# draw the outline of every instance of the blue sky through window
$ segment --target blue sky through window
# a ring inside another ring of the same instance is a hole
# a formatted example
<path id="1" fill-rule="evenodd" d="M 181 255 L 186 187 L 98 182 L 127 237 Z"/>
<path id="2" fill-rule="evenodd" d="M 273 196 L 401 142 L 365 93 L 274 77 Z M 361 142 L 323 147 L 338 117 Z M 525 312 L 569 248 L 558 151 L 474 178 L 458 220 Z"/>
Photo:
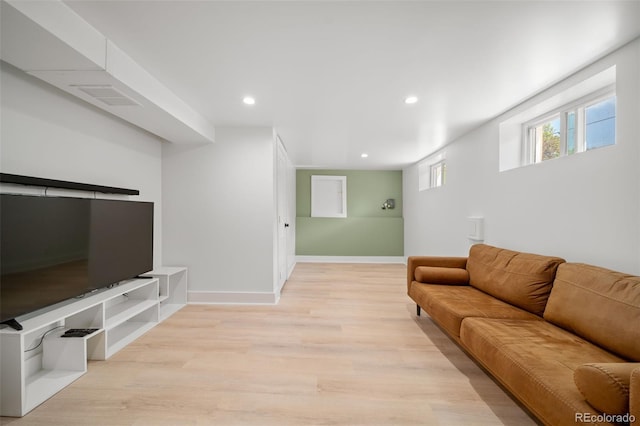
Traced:
<path id="1" fill-rule="evenodd" d="M 559 117 L 550 121 L 550 124 L 553 130 L 553 134 L 559 136 L 560 134 L 560 119 Z"/>
<path id="2" fill-rule="evenodd" d="M 586 125 L 586 150 L 615 144 L 615 127 L 616 99 L 613 97 L 588 107 L 585 109 Z"/>

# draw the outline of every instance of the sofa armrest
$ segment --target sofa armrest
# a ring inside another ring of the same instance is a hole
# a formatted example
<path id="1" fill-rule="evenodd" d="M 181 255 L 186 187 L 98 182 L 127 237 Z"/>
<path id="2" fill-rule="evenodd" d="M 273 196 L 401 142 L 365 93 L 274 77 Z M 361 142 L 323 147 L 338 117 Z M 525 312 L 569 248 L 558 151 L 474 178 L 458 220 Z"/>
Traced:
<path id="1" fill-rule="evenodd" d="M 634 420 L 630 422 L 631 426 L 640 426 L 640 366 L 632 371 L 631 375 L 630 384 L 630 417 L 633 416 Z"/>
<path id="2" fill-rule="evenodd" d="M 640 379 L 640 363 L 628 362 L 616 362 L 614 363 L 589 363 L 579 366 L 574 372 L 574 379 L 576 386 L 587 402 L 599 412 L 614 415 L 620 415 L 633 414 L 633 409 L 638 410 L 638 404 L 634 407 L 630 406 L 632 402 L 640 403 L 640 401 L 633 401 L 639 397 L 637 388 L 635 397 L 632 393 L 633 383 L 633 374 L 636 373 L 636 380 Z M 640 385 L 639 381 L 636 386 Z"/>
<path id="3" fill-rule="evenodd" d="M 407 262 L 407 291 L 409 291 L 411 284 L 415 279 L 415 269 L 420 266 L 442 267 L 449 268 L 459 268 L 466 269 L 467 257 L 448 257 L 426 256 L 409 256 Z"/>

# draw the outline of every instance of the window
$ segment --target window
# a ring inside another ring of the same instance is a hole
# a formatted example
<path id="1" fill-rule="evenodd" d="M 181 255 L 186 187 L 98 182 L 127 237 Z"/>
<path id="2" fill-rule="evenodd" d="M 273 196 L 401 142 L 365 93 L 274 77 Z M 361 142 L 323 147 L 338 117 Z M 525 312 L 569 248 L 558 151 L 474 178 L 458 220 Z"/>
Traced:
<path id="1" fill-rule="evenodd" d="M 533 120 L 523 125 L 524 141 L 524 164 L 534 164 L 562 156 L 569 155 L 615 144 L 616 98 L 615 94 L 610 88 L 582 98 L 574 103 L 562 107 L 557 110 Z"/>
<path id="2" fill-rule="evenodd" d="M 347 187 L 346 176 L 311 175 L 311 217 L 326 217 L 343 218 L 347 217 Z"/>
<path id="3" fill-rule="evenodd" d="M 498 130 L 499 160 L 498 165 L 501 172 L 561 157 L 616 144 L 616 117 L 618 113 L 616 103 L 616 65 L 591 75 L 569 86 L 563 82 L 563 87 L 555 86 L 526 101 L 521 105 L 504 114 Z"/>
<path id="4" fill-rule="evenodd" d="M 586 150 L 615 144 L 615 130 L 616 108 L 616 98 L 614 96 L 591 104 L 585 107 L 584 111 L 585 129 L 585 140 Z"/>
<path id="5" fill-rule="evenodd" d="M 537 163 L 551 159 L 560 156 L 560 118 L 557 116 L 545 119 L 538 123 L 528 126 L 528 137 L 530 146 L 529 150 L 531 158 L 530 163 Z"/>
<path id="6" fill-rule="evenodd" d="M 443 186 L 446 181 L 446 170 L 445 153 L 441 152 L 422 161 L 418 165 L 418 187 L 419 191 L 427 190 L 428 189 Z"/>
<path id="7" fill-rule="evenodd" d="M 440 162 L 430 165 L 430 187 L 433 188 L 442 186 L 445 182 L 446 178 L 446 165 L 444 161 L 440 161 Z"/>

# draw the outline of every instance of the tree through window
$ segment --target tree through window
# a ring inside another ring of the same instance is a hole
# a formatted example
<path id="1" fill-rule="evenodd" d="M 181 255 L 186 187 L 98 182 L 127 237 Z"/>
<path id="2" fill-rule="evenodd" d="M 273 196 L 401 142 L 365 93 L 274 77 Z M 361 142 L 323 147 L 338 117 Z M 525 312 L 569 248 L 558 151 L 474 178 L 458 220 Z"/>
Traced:
<path id="1" fill-rule="evenodd" d="M 530 128 L 530 138 L 534 142 L 532 147 L 534 151 L 533 162 L 537 163 L 559 157 L 561 152 L 560 123 L 559 117 L 554 117 L 553 119 L 544 121 L 544 122 Z"/>

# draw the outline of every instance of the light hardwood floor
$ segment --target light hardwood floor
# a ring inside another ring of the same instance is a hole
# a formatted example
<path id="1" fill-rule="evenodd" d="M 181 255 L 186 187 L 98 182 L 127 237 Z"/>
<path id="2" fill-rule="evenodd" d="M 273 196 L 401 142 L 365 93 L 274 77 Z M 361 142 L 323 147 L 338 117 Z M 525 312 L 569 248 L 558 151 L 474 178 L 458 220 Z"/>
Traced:
<path id="1" fill-rule="evenodd" d="M 529 425 L 536 424 L 426 316 L 415 317 L 415 306 L 406 295 L 405 265 L 303 264 L 297 265 L 285 287 L 279 304 L 275 306 L 219 306 L 189 305 L 108 360 L 91 362 L 87 374 L 21 419 L 2 418 L 1 423 L 13 426 L 36 425 L 402 425 Z"/>

